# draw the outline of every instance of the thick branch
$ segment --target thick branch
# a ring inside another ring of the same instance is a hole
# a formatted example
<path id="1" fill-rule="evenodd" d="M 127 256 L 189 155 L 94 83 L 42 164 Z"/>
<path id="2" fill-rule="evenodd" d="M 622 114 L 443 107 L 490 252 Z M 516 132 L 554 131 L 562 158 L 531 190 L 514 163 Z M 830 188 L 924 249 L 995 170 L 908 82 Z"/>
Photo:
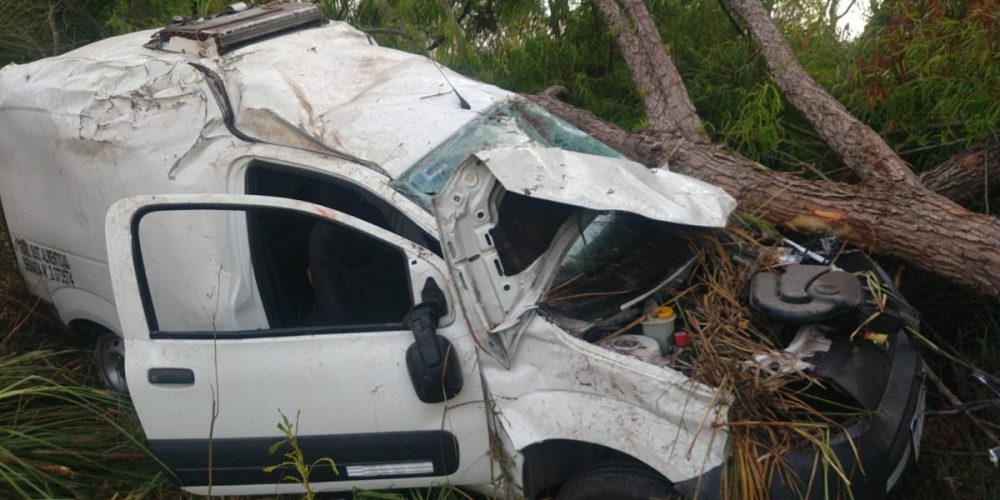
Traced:
<path id="1" fill-rule="evenodd" d="M 994 189 L 1000 188 L 1000 143 L 986 148 L 964 152 L 946 161 L 937 167 L 920 175 L 920 179 L 926 187 L 940 194 L 958 202 L 965 202 L 977 199 L 986 199 L 993 194 Z"/>
<path id="2" fill-rule="evenodd" d="M 656 26 L 642 0 L 623 0 L 625 13 L 616 0 L 595 0 L 595 4 L 600 11 L 606 23 L 615 31 L 619 48 L 625 59 L 636 86 L 642 94 L 651 131 L 677 134 L 693 142 L 703 142 L 707 139 L 701 132 L 701 123 L 681 78 L 670 57 L 666 53 Z"/>
<path id="3" fill-rule="evenodd" d="M 918 185 L 919 180 L 909 167 L 885 142 L 876 132 L 849 113 L 843 105 L 833 97 L 805 72 L 778 28 L 759 0 L 724 0 L 725 4 L 744 21 L 766 61 L 772 77 L 788 99 L 807 119 L 828 145 L 864 180 L 877 178 L 903 184 Z"/>
<path id="4" fill-rule="evenodd" d="M 46 19 L 46 22 L 49 28 L 52 39 L 52 55 L 56 55 L 60 53 L 60 41 L 59 30 L 57 25 L 56 16 L 59 5 L 59 1 L 49 1 Z"/>
<path id="5" fill-rule="evenodd" d="M 710 145 L 690 143 L 677 137 L 634 134 L 602 121 L 590 113 L 559 101 L 549 92 L 530 97 L 538 104 L 637 161 L 650 165 L 660 165 L 669 160 L 670 169 L 719 186 L 738 199 L 741 209 L 788 228 L 805 232 L 833 232 L 850 242 L 863 246 L 872 251 L 897 256 L 929 272 L 994 296 L 1000 296 L 1000 222 L 990 216 L 971 212 L 921 187 L 886 183 L 854 185 L 822 181 L 809 181 L 790 175 L 773 171 L 738 155 Z"/>

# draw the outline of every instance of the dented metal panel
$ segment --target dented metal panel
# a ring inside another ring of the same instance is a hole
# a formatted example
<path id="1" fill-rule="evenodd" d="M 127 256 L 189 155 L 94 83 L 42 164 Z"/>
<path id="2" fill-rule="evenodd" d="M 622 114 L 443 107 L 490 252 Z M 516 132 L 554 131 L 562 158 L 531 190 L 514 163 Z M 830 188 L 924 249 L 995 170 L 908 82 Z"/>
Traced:
<path id="1" fill-rule="evenodd" d="M 109 39 L 54 58 L 0 70 L 0 189 L 11 227 L 27 227 L 38 218 L 32 198 L 45 193 L 46 211 L 70 216 L 76 224 L 37 225 L 33 236 L 51 247 L 71 249 L 95 264 L 96 282 L 110 280 L 103 232 L 93 230 L 114 200 L 145 193 L 240 192 L 234 158 L 276 146 L 289 161 L 334 176 L 347 176 L 365 186 L 399 176 L 498 103 L 514 101 L 516 95 L 445 70 L 446 77 L 469 105 L 466 110 L 433 60 L 376 46 L 366 35 L 340 22 L 259 41 L 217 57 L 157 51 L 142 47 L 152 31 Z M 725 396 L 689 380 L 681 374 L 620 356 L 571 337 L 534 310 L 583 221 L 595 211 L 628 211 L 657 221 L 720 228 L 736 203 L 721 190 L 662 169 L 652 171 L 626 160 L 535 147 L 476 152 L 450 181 L 460 190 L 443 194 L 436 206 L 444 240 L 458 245 L 447 253 L 452 269 L 467 269 L 468 282 L 456 281 L 474 337 L 502 363 L 466 361 L 463 366 L 480 367 L 517 448 L 545 439 L 577 439 L 623 449 L 680 481 L 722 462 L 726 436 L 711 425 L 726 420 Z M 493 186 L 515 193 L 580 208 L 556 235 L 547 252 L 518 273 L 497 272 L 487 234 L 495 221 Z M 232 122 L 228 123 L 203 75 L 192 63 L 218 74 L 231 104 Z M 118 298 L 126 329 L 140 332 L 138 298 L 132 292 Z M 317 160 L 314 152 L 340 151 L 373 164 L 377 169 Z M 510 356 L 523 336 L 524 357 L 512 366 Z M 288 348 L 289 352 L 315 354 L 306 343 Z M 111 270 L 123 282 L 121 254 Z M 232 133 L 233 127 L 260 142 L 255 145 Z M 391 415 L 412 415 L 412 408 L 402 406 Z M 452 326 L 456 334 L 465 326 L 459 318 Z M 484 411 L 471 405 L 454 411 Z"/>
<path id="2" fill-rule="evenodd" d="M 630 160 L 578 153 L 556 148 L 504 148 L 479 153 L 475 156 L 484 163 L 507 190 L 538 198 L 600 211 L 621 211 L 633 213 L 655 220 L 693 226 L 724 227 L 729 214 L 736 206 L 735 200 L 719 188 L 695 179 L 663 169 L 651 169 Z"/>
<path id="3" fill-rule="evenodd" d="M 502 363 L 509 367 L 520 332 L 530 320 L 542 295 L 550 285 L 561 261 L 589 220 L 587 213 L 578 213 L 570 217 L 556 233 L 547 250 L 525 269 L 515 273 L 504 269 L 492 232 L 500 222 L 499 201 L 505 191 L 593 211 L 618 211 L 632 213 L 657 221 L 697 226 L 723 227 L 736 201 L 718 188 L 681 175 L 662 170 L 655 172 L 628 160 L 573 152 L 554 148 L 517 147 L 490 150 L 476 153 L 459 166 L 441 193 L 432 200 L 445 252 L 473 331 L 482 345 Z"/>
<path id="4" fill-rule="evenodd" d="M 0 70 L 0 115 L 26 108 L 59 125 L 53 131 L 20 119 L 3 119 L 41 137 L 99 139 L 112 155 L 117 149 L 167 142 L 162 146 L 145 146 L 152 154 L 169 147 L 172 159 L 182 157 L 197 144 L 198 133 L 220 114 L 201 75 L 189 65 L 195 62 L 219 74 L 231 99 L 236 128 L 261 141 L 322 152 L 326 147 L 375 163 L 394 178 L 495 102 L 515 98 L 514 94 L 441 68 L 429 58 L 378 46 L 368 36 L 344 23 L 332 23 L 261 40 L 217 57 L 152 50 L 143 46 L 156 32 L 151 30 L 110 38 L 52 58 L 23 65 L 9 65 Z M 159 162 L 129 163 L 129 168 L 149 176 L 165 169 Z M 210 104 L 192 116 L 177 116 L 172 107 Z M 441 71 L 472 108 L 463 109 Z M 106 114 L 130 116 L 129 121 L 109 124 Z M 172 102 L 149 102 L 149 97 L 174 97 Z M 88 154 L 80 154 L 77 163 L 89 163 Z M 162 112 L 171 112 L 171 120 L 158 117 Z M 142 128 L 141 124 L 153 121 L 157 124 Z M 119 124 L 127 134 L 116 132 Z"/>
<path id="5" fill-rule="evenodd" d="M 493 401 L 493 410 L 503 426 L 514 450 L 522 450 L 532 444 L 554 439 L 564 439 L 594 443 L 613 449 L 623 450 L 662 473 L 674 483 L 693 478 L 724 463 L 729 436 L 724 426 L 729 414 L 729 395 L 719 389 L 706 386 L 688 378 L 678 372 L 615 353 L 573 337 L 541 316 L 535 316 L 526 327 L 515 364 L 508 369 L 485 357 L 480 358 L 481 368 Z"/>

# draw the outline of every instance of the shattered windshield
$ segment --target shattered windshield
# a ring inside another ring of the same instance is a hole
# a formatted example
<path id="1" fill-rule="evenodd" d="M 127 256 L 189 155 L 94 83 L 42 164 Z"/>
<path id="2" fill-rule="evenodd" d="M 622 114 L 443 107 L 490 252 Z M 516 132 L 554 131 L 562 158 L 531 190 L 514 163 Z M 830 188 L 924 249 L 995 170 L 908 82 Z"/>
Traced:
<path id="1" fill-rule="evenodd" d="M 537 106 L 522 100 L 510 100 L 498 104 L 460 129 L 457 133 L 393 181 L 392 185 L 428 211 L 432 210 L 431 198 L 442 190 L 453 172 L 468 156 L 480 151 L 504 147 L 556 147 L 570 151 L 617 158 L 622 158 L 621 154 Z"/>
<path id="2" fill-rule="evenodd" d="M 620 306 L 652 290 L 686 266 L 694 254 L 694 244 L 689 237 L 699 232 L 697 229 L 655 221 L 633 214 L 618 212 L 607 212 L 599 215 L 586 226 L 561 263 L 552 286 L 543 301 L 547 308 L 564 316 L 586 320 L 596 320 L 618 311 Z"/>

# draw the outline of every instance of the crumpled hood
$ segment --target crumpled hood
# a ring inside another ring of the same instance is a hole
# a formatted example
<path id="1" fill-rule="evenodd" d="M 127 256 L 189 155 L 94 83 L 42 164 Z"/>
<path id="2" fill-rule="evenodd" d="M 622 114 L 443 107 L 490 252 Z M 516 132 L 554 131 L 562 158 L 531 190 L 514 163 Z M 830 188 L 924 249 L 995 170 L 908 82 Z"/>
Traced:
<path id="1" fill-rule="evenodd" d="M 516 95 L 493 86 L 471 80 L 438 65 L 428 58 L 378 46 L 363 33 L 345 24 L 335 22 L 322 27 L 300 31 L 250 45 L 225 55 L 218 61 L 202 62 L 222 77 L 235 111 L 237 129 L 260 140 L 315 149 L 317 145 L 349 154 L 377 164 L 394 178 L 492 104 Z M 449 85 L 449 80 L 472 108 L 464 109 Z"/>
<path id="2" fill-rule="evenodd" d="M 485 163 L 497 179 L 507 190 L 533 197 L 599 211 L 620 211 L 634 213 L 653 220 L 702 227 L 724 227 L 729 215 L 736 206 L 736 201 L 722 189 L 690 177 L 671 172 L 663 168 L 651 169 L 629 160 L 578 153 L 556 148 L 522 148 L 492 149 L 477 153 L 476 157 Z"/>

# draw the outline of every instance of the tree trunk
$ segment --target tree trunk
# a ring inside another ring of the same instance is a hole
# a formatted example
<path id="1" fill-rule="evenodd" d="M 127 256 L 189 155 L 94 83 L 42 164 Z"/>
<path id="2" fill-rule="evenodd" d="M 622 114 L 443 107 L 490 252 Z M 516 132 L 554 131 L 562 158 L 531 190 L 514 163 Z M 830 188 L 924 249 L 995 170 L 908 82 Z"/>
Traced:
<path id="1" fill-rule="evenodd" d="M 771 75 L 787 99 L 802 113 L 828 145 L 864 180 L 875 178 L 918 186 L 919 180 L 906 164 L 885 142 L 879 135 L 848 112 L 845 107 L 810 77 L 801 66 L 779 29 L 758 0 L 723 0 L 732 12 L 742 18 L 766 61 Z"/>
<path id="2" fill-rule="evenodd" d="M 1000 223 L 995 218 L 971 212 L 938 196 L 925 196 L 927 192 L 923 187 L 884 183 L 860 185 L 808 180 L 772 170 L 717 146 L 692 143 L 677 136 L 631 133 L 601 120 L 592 114 L 558 100 L 552 91 L 531 96 L 536 103 L 633 159 L 650 166 L 667 165 L 670 169 L 716 185 L 724 189 L 739 201 L 741 210 L 787 228 L 808 233 L 836 233 L 845 240 L 874 252 L 894 255 L 930 272 L 994 296 L 1000 296 Z"/>
<path id="3" fill-rule="evenodd" d="M 1000 188 L 1000 144 L 996 144 L 989 147 L 962 153 L 948 160 L 935 168 L 920 175 L 921 182 L 930 189 L 944 196 L 957 202 L 962 203 L 980 199 L 988 203 L 989 195 L 993 189 Z"/>
<path id="4" fill-rule="evenodd" d="M 667 165 L 674 170 L 722 187 L 739 201 L 741 209 L 779 225 L 803 232 L 832 232 L 853 243 L 875 252 L 895 255 L 927 271 L 994 296 L 1000 296 L 1000 221 L 993 217 L 972 212 L 928 189 L 881 137 L 858 120 L 804 72 L 781 33 L 758 0 L 722 0 L 743 19 L 768 62 L 771 74 L 791 103 L 808 118 L 814 129 L 865 181 L 859 185 L 807 180 L 775 171 L 705 141 L 689 97 L 642 0 L 594 0 L 608 25 L 616 32 L 618 44 L 644 100 L 652 125 L 646 133 L 636 135 L 604 122 L 589 113 L 559 101 L 551 90 L 531 97 L 536 102 L 633 159 L 651 166 Z M 927 183 L 956 198 L 964 198 L 970 187 L 978 185 L 981 169 L 991 176 L 998 150 L 994 147 L 979 153 L 959 156 L 923 176 Z"/>
<path id="5" fill-rule="evenodd" d="M 615 31 L 618 46 L 624 55 L 634 82 L 643 97 L 651 132 L 679 135 L 692 142 L 704 142 L 708 139 L 701 133 L 701 123 L 679 73 L 672 60 L 663 49 L 663 43 L 652 19 L 642 0 L 624 0 L 627 17 L 615 0 L 595 0 L 595 4 L 610 27 Z"/>

